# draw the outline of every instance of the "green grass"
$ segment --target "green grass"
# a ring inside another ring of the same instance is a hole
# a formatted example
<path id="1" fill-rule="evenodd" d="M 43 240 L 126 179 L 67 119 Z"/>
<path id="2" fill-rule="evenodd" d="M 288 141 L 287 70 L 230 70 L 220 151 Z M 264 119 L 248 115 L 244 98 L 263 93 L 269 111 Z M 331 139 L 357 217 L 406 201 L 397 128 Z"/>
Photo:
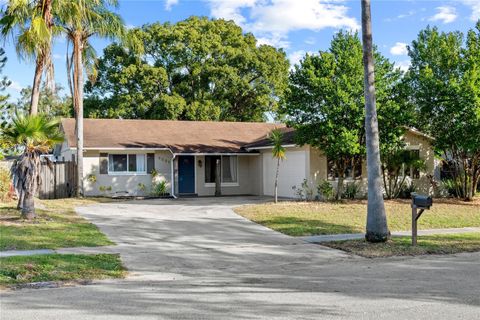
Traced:
<path id="1" fill-rule="evenodd" d="M 275 230 L 291 236 L 298 236 L 328 234 L 359 233 L 365 232 L 366 214 L 366 201 L 346 201 L 338 203 L 308 202 L 281 202 L 277 204 L 270 203 L 257 205 L 249 205 L 236 208 L 235 211 L 242 216 Z M 480 198 L 470 203 L 451 199 L 435 199 L 432 209 L 425 212 L 420 219 L 418 225 L 419 229 L 480 227 Z M 385 202 L 388 224 L 391 231 L 406 231 L 411 229 L 411 209 L 409 200 L 392 200 Z"/>
<path id="2" fill-rule="evenodd" d="M 27 221 L 20 218 L 20 214 L 16 207 L 16 203 L 12 202 L 6 203 L 0 203 L 0 250 L 56 249 L 54 248 L 87 246 L 88 247 L 109 245 L 113 244 L 104 234 L 99 231 L 97 227 L 75 213 L 74 208 L 75 206 L 107 201 L 103 199 L 92 199 L 69 199 L 47 200 L 35 201 L 42 209 L 36 209 L 37 217 L 34 221 Z"/>
<path id="3" fill-rule="evenodd" d="M 463 233 L 465 234 L 443 235 L 439 235 L 419 236 L 417 242 L 417 246 L 411 247 L 411 237 L 394 237 L 389 241 L 385 243 L 369 243 L 364 240 L 353 240 L 323 243 L 322 245 L 352 253 L 358 255 L 371 258 L 382 257 L 416 255 L 435 254 L 451 254 L 455 253 L 480 251 L 480 233 Z"/>
<path id="4" fill-rule="evenodd" d="M 35 282 L 54 281 L 76 281 L 111 278 L 120 278 L 124 277 L 126 272 L 121 263 L 119 256 L 114 254 L 81 255 L 65 254 L 51 254 L 47 255 L 21 256 L 0 258 L 0 286 L 12 286 Z"/>

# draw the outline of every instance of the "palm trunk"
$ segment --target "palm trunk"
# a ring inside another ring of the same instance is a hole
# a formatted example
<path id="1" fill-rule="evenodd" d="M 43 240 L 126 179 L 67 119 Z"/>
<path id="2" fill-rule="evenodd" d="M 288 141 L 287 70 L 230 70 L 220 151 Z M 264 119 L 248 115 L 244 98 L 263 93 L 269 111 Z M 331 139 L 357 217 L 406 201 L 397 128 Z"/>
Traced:
<path id="1" fill-rule="evenodd" d="M 278 178 L 279 174 L 280 158 L 277 158 L 277 167 L 275 181 L 274 198 L 274 202 L 277 203 L 278 201 Z"/>
<path id="2" fill-rule="evenodd" d="M 44 65 L 44 60 L 42 55 L 38 55 L 36 59 L 36 64 L 34 78 L 32 87 L 32 91 L 30 107 L 30 114 L 35 116 L 38 112 L 38 107 L 40 95 L 40 89 L 42 76 Z"/>
<path id="3" fill-rule="evenodd" d="M 373 45 L 371 23 L 371 15 L 370 0 L 362 0 L 362 26 L 363 48 L 364 77 L 365 91 L 366 113 L 365 123 L 366 131 L 367 166 L 368 180 L 368 196 L 367 215 L 366 240 L 370 242 L 384 242 L 390 237 L 390 233 L 388 229 L 381 183 L 379 139 L 378 124 L 376 108 L 375 86 L 373 52 Z"/>
<path id="4" fill-rule="evenodd" d="M 30 191 L 25 191 L 24 194 L 23 204 L 22 206 L 21 217 L 24 219 L 31 220 L 35 218 L 36 217 L 34 203 L 34 192 Z"/>
<path id="5" fill-rule="evenodd" d="M 73 42 L 74 50 L 74 101 L 76 121 L 77 151 L 76 159 L 77 161 L 77 181 L 76 196 L 81 198 L 84 194 L 83 185 L 83 75 L 82 52 L 83 48 L 81 32 L 77 31 L 74 36 Z"/>
<path id="6" fill-rule="evenodd" d="M 22 209 L 23 205 L 24 197 L 24 193 L 22 189 L 18 190 L 18 197 L 17 210 L 18 210 Z"/>

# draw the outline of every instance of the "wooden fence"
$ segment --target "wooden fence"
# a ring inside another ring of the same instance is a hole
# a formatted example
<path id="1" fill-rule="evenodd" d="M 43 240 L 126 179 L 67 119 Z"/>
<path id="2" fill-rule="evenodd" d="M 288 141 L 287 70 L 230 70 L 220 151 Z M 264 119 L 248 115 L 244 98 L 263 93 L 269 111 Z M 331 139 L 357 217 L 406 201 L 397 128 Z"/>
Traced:
<path id="1" fill-rule="evenodd" d="M 73 197 L 75 195 L 76 181 L 76 164 L 72 160 L 67 162 L 42 163 L 40 172 L 41 178 L 41 184 L 38 190 L 38 197 L 41 199 L 56 199 Z"/>

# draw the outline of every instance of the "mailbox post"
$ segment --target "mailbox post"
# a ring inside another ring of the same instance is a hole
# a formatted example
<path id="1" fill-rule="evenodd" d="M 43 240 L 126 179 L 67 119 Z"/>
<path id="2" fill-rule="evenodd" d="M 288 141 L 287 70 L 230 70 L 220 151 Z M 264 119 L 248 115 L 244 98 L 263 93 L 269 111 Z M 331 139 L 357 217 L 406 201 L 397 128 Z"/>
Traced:
<path id="1" fill-rule="evenodd" d="M 417 246 L 417 222 L 421 215 L 423 214 L 424 210 L 429 210 L 432 205 L 432 197 L 423 195 L 419 195 L 415 193 L 412 193 L 412 205 L 411 203 L 412 211 L 412 246 Z"/>

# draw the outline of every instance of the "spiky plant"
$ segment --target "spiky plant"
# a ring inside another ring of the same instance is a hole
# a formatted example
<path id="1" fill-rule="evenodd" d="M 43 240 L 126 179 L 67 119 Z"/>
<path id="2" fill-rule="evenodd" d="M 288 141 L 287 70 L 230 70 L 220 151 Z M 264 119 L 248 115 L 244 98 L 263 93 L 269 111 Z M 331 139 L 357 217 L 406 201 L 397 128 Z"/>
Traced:
<path id="1" fill-rule="evenodd" d="M 13 145 L 17 146 L 23 150 L 19 158 L 15 162 L 11 170 L 15 187 L 19 193 L 19 206 L 23 218 L 27 219 L 31 219 L 35 218 L 34 196 L 41 181 L 40 174 L 40 155 L 48 153 L 55 145 L 63 141 L 63 135 L 59 129 L 59 121 L 56 119 L 50 119 L 46 116 L 41 114 L 37 115 L 28 115 L 21 113 L 17 113 L 12 119 L 11 123 L 6 127 L 2 127 L 2 135 Z"/>

